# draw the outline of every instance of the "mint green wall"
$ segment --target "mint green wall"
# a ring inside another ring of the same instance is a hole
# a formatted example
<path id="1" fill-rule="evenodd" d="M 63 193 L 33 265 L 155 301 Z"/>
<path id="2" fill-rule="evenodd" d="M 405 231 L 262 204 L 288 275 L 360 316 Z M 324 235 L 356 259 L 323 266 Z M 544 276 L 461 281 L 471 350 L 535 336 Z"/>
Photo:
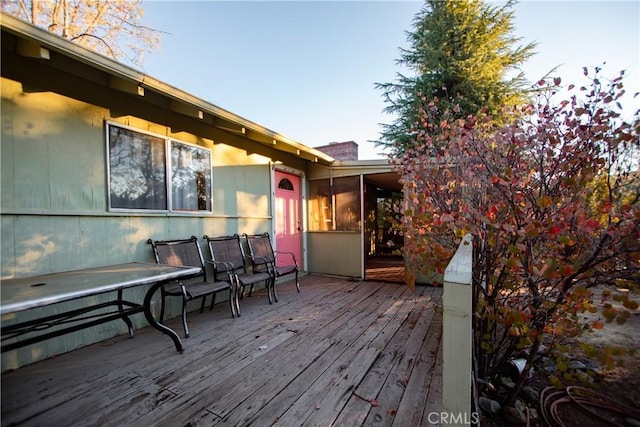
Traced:
<path id="1" fill-rule="evenodd" d="M 173 135 L 168 127 L 127 116 L 112 118 L 108 110 L 49 92 L 24 92 L 20 83 L 1 78 L 2 114 L 0 157 L 1 267 L 0 278 L 20 277 L 132 261 L 153 262 L 151 248 L 146 242 L 148 238 L 163 239 L 208 235 L 263 232 L 271 230 L 270 173 L 270 159 L 218 141 L 213 141 L 183 132 Z M 169 136 L 181 141 L 198 144 L 213 150 L 213 167 L 214 213 L 209 215 L 113 213 L 107 211 L 107 182 L 104 127 L 106 119 L 142 130 Z M 2 370 L 11 369 L 126 332 L 123 321 L 110 323 L 2 354 Z M 142 301 L 145 289 L 128 290 L 131 300 Z M 36 315 L 36 310 L 18 314 L 18 319 L 23 320 Z M 142 314 L 134 316 L 138 328 L 147 324 Z M 167 349 L 171 352 L 172 342 L 159 333 L 158 339 L 167 340 Z M 177 300 L 169 313 L 176 316 L 179 312 Z M 228 310 L 227 304 L 216 306 L 215 310 Z M 41 315 L 52 308 L 39 310 Z M 207 257 L 207 247 L 201 246 Z M 3 323 L 13 319 L 3 318 Z"/>
<path id="2" fill-rule="evenodd" d="M 362 238 L 360 232 L 345 232 L 334 231 L 330 232 L 308 232 L 307 238 L 308 252 L 313 255 L 309 257 L 309 272 L 314 273 L 326 274 L 360 278 L 364 278 L 364 273 L 362 270 Z"/>

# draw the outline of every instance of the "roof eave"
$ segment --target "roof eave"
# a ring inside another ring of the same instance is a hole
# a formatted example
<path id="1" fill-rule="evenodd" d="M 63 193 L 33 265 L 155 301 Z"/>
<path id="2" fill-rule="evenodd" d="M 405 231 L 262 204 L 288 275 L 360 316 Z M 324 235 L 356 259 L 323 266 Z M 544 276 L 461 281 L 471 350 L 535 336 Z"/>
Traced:
<path id="1" fill-rule="evenodd" d="M 256 143 L 273 146 L 273 149 L 301 156 L 309 161 L 327 164 L 331 164 L 336 160 L 327 154 L 286 137 L 261 125 L 244 118 L 137 70 L 98 53 L 89 50 L 49 32 L 0 11 L 0 25 L 6 30 L 21 38 L 28 38 L 46 48 L 98 69 L 116 78 L 128 81 L 143 88 L 152 90 L 195 109 L 234 124 L 249 139 Z M 258 140 L 246 135 L 254 133 Z"/>

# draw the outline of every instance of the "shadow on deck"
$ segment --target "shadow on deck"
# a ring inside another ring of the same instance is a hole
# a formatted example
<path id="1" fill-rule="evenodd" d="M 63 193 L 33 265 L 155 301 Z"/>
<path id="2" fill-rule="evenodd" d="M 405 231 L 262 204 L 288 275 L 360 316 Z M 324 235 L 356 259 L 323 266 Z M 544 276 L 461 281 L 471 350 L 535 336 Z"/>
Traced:
<path id="1" fill-rule="evenodd" d="M 428 414 L 441 411 L 442 387 L 442 331 L 441 288 L 419 287 L 413 293 L 405 286 L 391 283 L 361 282 L 312 275 L 301 278 L 301 292 L 297 293 L 292 282 L 278 284 L 279 302 L 269 306 L 264 290 L 241 301 L 242 318 L 231 319 L 226 306 L 218 305 L 211 311 L 189 313 L 191 337 L 184 340 L 185 352 L 178 354 L 169 338 L 150 328 L 138 330 L 133 340 L 124 335 L 10 372 L 2 374 L 2 425 L 164 425 L 341 426 L 375 425 L 384 426 L 408 426 L 429 425 Z M 176 330 L 181 331 L 177 318 L 167 323 Z"/>

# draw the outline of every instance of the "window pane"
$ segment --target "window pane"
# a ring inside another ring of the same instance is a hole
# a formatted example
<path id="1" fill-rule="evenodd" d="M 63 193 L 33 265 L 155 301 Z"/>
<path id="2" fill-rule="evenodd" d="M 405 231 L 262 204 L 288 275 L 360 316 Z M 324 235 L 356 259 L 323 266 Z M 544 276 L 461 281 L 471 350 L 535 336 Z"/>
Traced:
<path id="1" fill-rule="evenodd" d="M 172 141 L 171 144 L 171 172 L 172 206 L 174 210 L 193 211 L 211 211 L 211 152 L 206 149 L 195 146 Z"/>
<path id="2" fill-rule="evenodd" d="M 333 183 L 334 187 L 335 205 L 335 231 L 360 231 L 360 177 L 355 175 L 354 177 L 334 178 Z"/>
<path id="3" fill-rule="evenodd" d="M 157 137 L 110 125 L 109 130 L 109 166 L 110 180 L 109 184 L 110 208 L 167 210 L 166 189 L 166 177 L 165 140 Z"/>
<path id="4" fill-rule="evenodd" d="M 332 229 L 332 216 L 330 179 L 324 179 L 322 180 L 317 180 L 309 181 L 309 229 L 312 231 L 328 231 Z"/>
<path id="5" fill-rule="evenodd" d="M 293 191 L 294 189 L 293 183 L 288 179 L 286 178 L 282 178 L 284 179 L 281 179 L 278 185 L 278 188 L 281 189 Z"/>

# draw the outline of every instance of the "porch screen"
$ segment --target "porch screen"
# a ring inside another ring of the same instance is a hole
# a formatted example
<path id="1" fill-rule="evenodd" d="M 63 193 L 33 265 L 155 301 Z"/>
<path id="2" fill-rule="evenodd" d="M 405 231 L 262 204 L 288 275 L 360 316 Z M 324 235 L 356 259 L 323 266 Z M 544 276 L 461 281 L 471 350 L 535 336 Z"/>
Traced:
<path id="1" fill-rule="evenodd" d="M 309 231 L 360 231 L 361 223 L 360 200 L 360 176 L 353 176 L 309 181 Z"/>
<path id="2" fill-rule="evenodd" d="M 335 204 L 335 231 L 360 231 L 361 218 L 360 187 L 360 176 L 351 176 L 353 177 L 333 178 L 333 189 Z"/>
<path id="3" fill-rule="evenodd" d="M 312 231 L 328 231 L 333 229 L 331 194 L 330 179 L 319 180 L 309 181 L 309 229 Z"/>

